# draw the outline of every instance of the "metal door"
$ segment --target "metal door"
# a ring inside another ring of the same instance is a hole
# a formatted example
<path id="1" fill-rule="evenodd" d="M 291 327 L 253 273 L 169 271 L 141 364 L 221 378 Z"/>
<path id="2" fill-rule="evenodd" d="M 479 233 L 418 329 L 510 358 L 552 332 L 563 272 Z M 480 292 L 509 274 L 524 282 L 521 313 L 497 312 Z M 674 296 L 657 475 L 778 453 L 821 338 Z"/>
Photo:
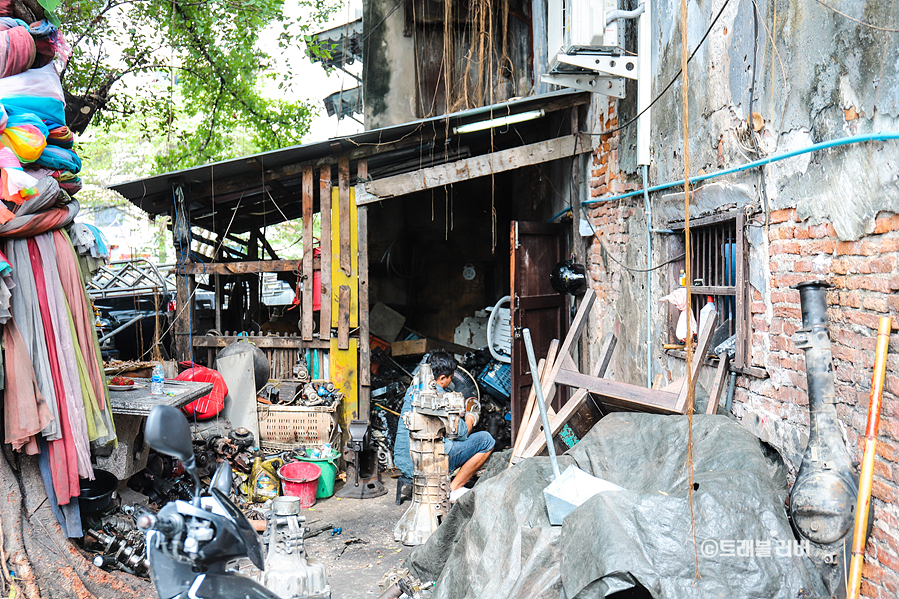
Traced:
<path id="1" fill-rule="evenodd" d="M 556 292 L 550 284 L 549 275 L 553 266 L 567 258 L 567 245 L 568 228 L 561 224 L 511 221 L 511 299 L 513 335 L 512 356 L 512 381 L 511 404 L 513 439 L 517 433 L 530 390 L 532 381 L 527 355 L 520 333 L 521 328 L 530 328 L 537 360 L 545 356 L 553 339 L 563 340 L 569 325 L 568 296 Z M 558 410 L 561 406 L 561 395 L 558 391 L 552 405 Z"/>

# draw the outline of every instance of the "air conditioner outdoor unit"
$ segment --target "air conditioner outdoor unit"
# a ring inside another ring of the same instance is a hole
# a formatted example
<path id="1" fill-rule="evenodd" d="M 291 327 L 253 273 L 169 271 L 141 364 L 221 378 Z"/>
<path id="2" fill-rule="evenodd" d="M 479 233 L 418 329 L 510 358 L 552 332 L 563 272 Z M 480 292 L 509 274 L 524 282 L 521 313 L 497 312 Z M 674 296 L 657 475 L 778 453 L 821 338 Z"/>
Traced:
<path id="1" fill-rule="evenodd" d="M 641 115 L 638 126 L 638 164 L 649 164 L 649 106 L 651 87 L 650 76 L 651 0 L 644 0 L 633 10 L 619 10 L 618 0 L 547 0 L 547 60 L 549 71 L 540 79 L 545 83 L 593 92 L 619 98 L 625 98 L 625 78 L 638 81 L 638 110 Z M 623 20 L 638 18 L 638 55 L 626 53 L 623 48 Z"/>

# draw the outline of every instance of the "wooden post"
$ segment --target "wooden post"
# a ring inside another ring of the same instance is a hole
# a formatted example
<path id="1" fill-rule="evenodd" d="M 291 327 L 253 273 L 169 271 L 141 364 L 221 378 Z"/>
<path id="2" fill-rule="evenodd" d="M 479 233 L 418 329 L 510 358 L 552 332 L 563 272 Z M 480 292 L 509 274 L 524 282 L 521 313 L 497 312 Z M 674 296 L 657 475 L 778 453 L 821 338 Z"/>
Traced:
<path id="1" fill-rule="evenodd" d="M 369 420 L 370 416 L 370 388 L 371 384 L 370 355 L 370 350 L 368 266 L 368 250 L 367 207 L 359 207 L 357 214 L 358 240 L 358 261 L 359 325 L 359 415 L 361 419 Z M 368 179 L 367 166 L 367 160 L 363 159 L 357 162 L 357 184 L 363 184 Z"/>
<path id="2" fill-rule="evenodd" d="M 351 220 L 350 205 L 349 182 L 349 161 L 347 157 L 343 157 L 338 160 L 339 210 L 340 267 L 348 277 L 353 275 L 352 266 L 351 246 L 350 242 L 351 236 Z"/>
<path id="3" fill-rule="evenodd" d="M 331 243 L 331 213 L 332 167 L 327 165 L 320 168 L 320 193 L 321 235 L 320 249 L 321 253 L 321 270 L 320 329 L 319 335 L 321 339 L 328 339 L 331 335 L 331 264 L 332 260 Z"/>
<path id="4" fill-rule="evenodd" d="M 311 166 L 303 168 L 302 187 L 303 248 L 302 275 L 303 281 L 302 304 L 302 335 L 304 340 L 313 340 L 313 316 L 312 312 L 313 296 L 313 184 L 313 170 Z"/>
<path id="5" fill-rule="evenodd" d="M 173 240 L 175 248 L 176 262 L 178 266 L 176 270 L 176 302 L 177 308 L 174 325 L 176 358 L 180 361 L 191 359 L 192 353 L 191 341 L 190 337 L 193 330 L 193 300 L 194 277 L 185 273 L 182 268 L 190 264 L 191 228 L 186 207 L 188 201 L 185 197 L 186 189 L 182 182 L 172 179 L 171 186 L 175 202 L 173 218 Z"/>
<path id="6" fill-rule="evenodd" d="M 258 274 L 248 274 L 249 294 L 249 320 L 257 322 L 260 326 L 264 322 L 259 322 L 261 313 L 260 290 L 260 282 L 261 276 Z M 251 230 L 248 245 L 248 260 L 258 261 L 259 256 L 259 242 L 257 233 Z M 240 323 L 240 327 L 243 328 L 243 323 Z"/>

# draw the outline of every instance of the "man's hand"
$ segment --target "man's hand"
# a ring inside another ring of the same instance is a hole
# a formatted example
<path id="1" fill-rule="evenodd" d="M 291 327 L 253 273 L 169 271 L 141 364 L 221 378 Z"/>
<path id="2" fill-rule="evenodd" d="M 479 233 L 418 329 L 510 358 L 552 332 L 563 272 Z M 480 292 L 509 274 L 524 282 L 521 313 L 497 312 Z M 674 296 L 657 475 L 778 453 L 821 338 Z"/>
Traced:
<path id="1" fill-rule="evenodd" d="M 465 420 L 469 430 L 469 434 L 473 429 L 479 419 L 481 408 L 479 401 L 476 398 L 472 397 L 466 400 L 465 409 L 466 409 Z"/>

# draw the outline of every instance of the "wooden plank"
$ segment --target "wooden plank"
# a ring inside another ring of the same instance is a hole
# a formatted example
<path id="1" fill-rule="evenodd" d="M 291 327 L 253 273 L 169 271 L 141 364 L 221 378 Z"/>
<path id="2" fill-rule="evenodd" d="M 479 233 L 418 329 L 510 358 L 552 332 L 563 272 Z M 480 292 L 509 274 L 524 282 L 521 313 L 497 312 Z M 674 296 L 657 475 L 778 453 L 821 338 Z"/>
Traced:
<path id="1" fill-rule="evenodd" d="M 716 414 L 719 405 L 722 392 L 727 378 L 728 372 L 729 357 L 725 356 L 719 360 L 719 362 L 711 390 L 709 394 L 708 404 L 706 410 L 706 414 Z"/>
<path id="2" fill-rule="evenodd" d="M 321 168 L 319 185 L 321 224 L 321 241 L 320 246 L 322 267 L 321 272 L 320 320 L 319 335 L 321 339 L 328 339 L 331 335 L 331 274 L 332 270 L 331 253 L 331 225 L 332 221 L 331 212 L 332 175 L 330 165 Z"/>
<path id="3" fill-rule="evenodd" d="M 581 304 L 562 345 L 559 351 L 560 356 L 568 355 L 570 357 L 571 349 L 580 337 L 587 322 L 587 318 L 595 300 L 595 291 L 589 287 L 581 301 Z M 563 364 L 563 360 L 555 360 L 551 374 L 543 386 L 543 391 L 545 399 L 548 405 L 554 396 L 556 389 L 556 377 L 561 369 Z"/>
<path id="4" fill-rule="evenodd" d="M 543 371 L 538 374 L 538 382 L 532 382 L 528 400 L 529 412 L 527 405 L 522 418 L 522 424 L 516 437 L 516 449 L 513 453 L 511 460 L 519 459 L 522 450 L 530 444 L 540 421 L 539 409 L 536 403 L 536 393 L 535 384 L 545 385 L 546 382 L 558 356 L 559 340 L 553 339 L 550 344 L 546 357 Z"/>
<path id="5" fill-rule="evenodd" d="M 338 328 L 339 289 L 342 284 L 350 287 L 350 329 L 358 327 L 358 313 L 359 309 L 358 296 L 358 251 L 357 208 L 352 201 L 355 195 L 355 190 L 351 187 L 349 191 L 351 200 L 348 207 L 352 226 L 350 238 L 351 275 L 347 274 L 340 265 L 341 241 L 338 236 L 332 234 L 331 241 L 331 287 L 333 291 L 331 295 L 331 328 Z M 340 223 L 340 215 L 344 208 L 339 203 L 339 188 L 332 188 L 331 211 L 332 215 L 331 232 L 339 231 Z"/>
<path id="6" fill-rule="evenodd" d="M 563 369 L 558 372 L 556 383 L 585 390 L 600 396 L 603 403 L 624 409 L 657 413 L 670 414 L 681 413 L 676 409 L 678 397 L 675 393 L 651 389 L 583 374 L 578 372 Z"/>
<path id="7" fill-rule="evenodd" d="M 586 389 L 580 388 L 574 394 L 551 422 L 550 427 L 551 436 L 555 437 L 576 413 L 580 409 L 588 394 Z M 591 374 L 594 377 L 603 379 L 609 366 L 615 348 L 617 344 L 617 337 L 612 333 L 608 333 L 605 337 L 599 358 Z M 546 446 L 545 435 L 539 433 L 521 454 L 522 459 L 538 455 Z"/>
<path id="8" fill-rule="evenodd" d="M 349 206 L 350 201 L 349 188 L 349 159 L 341 158 L 338 163 L 339 215 L 339 253 L 340 267 L 348 277 L 353 275 L 354 271 L 352 267 L 351 250 L 351 218 Z"/>
<path id="9" fill-rule="evenodd" d="M 349 286 L 342 284 L 339 288 L 338 317 L 338 349 L 345 350 L 349 348 L 350 310 L 350 300 L 351 294 Z"/>
<path id="10" fill-rule="evenodd" d="M 330 339 L 329 368 L 328 378 L 344 396 L 338 410 L 338 420 L 343 432 L 342 446 L 348 441 L 347 434 L 349 423 L 353 420 L 359 418 L 358 351 L 357 339 L 353 338 L 349 339 L 349 344 L 346 350 L 338 349 L 338 340 L 334 338 Z"/>
<path id="11" fill-rule="evenodd" d="M 424 338 L 411 340 L 398 341 L 391 343 L 391 355 L 395 357 L 422 355 L 438 347 L 432 340 Z"/>
<path id="12" fill-rule="evenodd" d="M 742 210 L 737 213 L 736 228 L 736 255 L 735 259 L 736 273 L 735 287 L 736 291 L 735 310 L 735 331 L 737 347 L 734 360 L 736 368 L 742 368 L 750 366 L 750 339 L 752 335 L 752 329 L 750 325 L 749 295 L 748 284 L 748 253 L 746 245 L 747 241 L 745 234 L 745 215 Z"/>
<path id="13" fill-rule="evenodd" d="M 698 341 L 693 355 L 691 377 L 686 379 L 678 395 L 676 407 L 676 411 L 681 414 L 685 413 L 689 389 L 688 381 L 692 381 L 694 388 L 700 370 L 709 347 L 712 335 L 716 326 L 717 312 L 713 312 L 706 320 L 702 329 L 699 333 Z"/>
<path id="14" fill-rule="evenodd" d="M 293 272 L 301 268 L 301 261 L 295 260 L 249 260 L 236 262 L 202 263 L 189 263 L 178 269 L 178 274 L 196 275 L 205 274 L 235 275 L 244 274 L 253 274 L 269 272 Z"/>
<path id="15" fill-rule="evenodd" d="M 193 347 L 200 348 L 222 348 L 239 340 L 245 340 L 254 344 L 261 349 L 279 349 L 308 348 L 327 349 L 331 346 L 328 340 L 317 340 L 307 341 L 299 337 L 253 336 L 239 338 L 233 335 L 215 336 L 193 336 Z"/>
<path id="16" fill-rule="evenodd" d="M 450 184 L 568 157 L 592 151 L 592 144 L 588 134 L 577 134 L 553 139 L 456 161 L 451 163 L 418 170 L 369 182 L 365 186 L 370 195 L 359 199 L 360 202 L 368 203 L 392 197 L 405 195 Z"/>
<path id="17" fill-rule="evenodd" d="M 531 418 L 535 407 L 536 389 L 533 382 L 531 387 L 522 417 L 523 426 L 514 440 L 512 455 L 510 457 L 510 465 L 520 452 L 524 443 L 524 431 Z M 553 339 L 550 344 L 546 357 L 541 359 L 538 363 L 538 373 L 537 384 L 541 384 L 545 376 L 551 368 L 560 342 L 558 339 Z"/>
<path id="18" fill-rule="evenodd" d="M 313 339 L 313 315 L 312 311 L 313 305 L 313 214 L 313 171 L 310 166 L 303 169 L 302 188 L 303 232 L 303 249 L 302 272 L 303 283 L 302 300 L 302 335 L 304 339 L 309 340 Z"/>
<path id="19" fill-rule="evenodd" d="M 261 230 L 257 229 L 257 235 L 262 245 L 265 250 L 269 255 L 271 259 L 275 260 L 279 259 L 275 250 L 270 244 Z"/>
<path id="20" fill-rule="evenodd" d="M 358 301 L 360 309 L 359 316 L 359 355 L 360 413 L 363 419 L 369 419 L 371 374 L 370 361 L 369 293 L 368 236 L 367 221 L 368 207 L 357 208 L 358 270 Z M 357 180 L 365 181 L 368 177 L 367 160 L 363 159 L 357 162 Z"/>

